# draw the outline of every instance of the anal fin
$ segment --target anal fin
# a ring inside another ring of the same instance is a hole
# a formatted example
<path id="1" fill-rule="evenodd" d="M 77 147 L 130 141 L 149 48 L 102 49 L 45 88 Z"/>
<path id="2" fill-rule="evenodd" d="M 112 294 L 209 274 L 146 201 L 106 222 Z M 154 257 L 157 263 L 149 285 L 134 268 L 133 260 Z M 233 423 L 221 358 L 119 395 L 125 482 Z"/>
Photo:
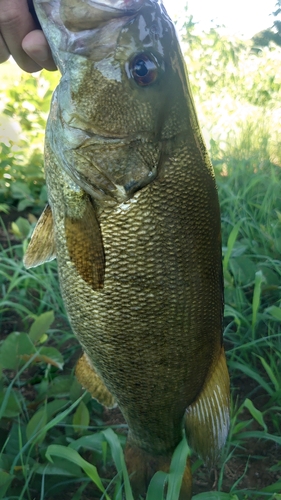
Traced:
<path id="1" fill-rule="evenodd" d="M 28 268 L 36 267 L 43 263 L 48 262 L 52 260 L 56 257 L 55 250 L 54 232 L 53 223 L 53 218 L 51 209 L 49 205 L 47 205 L 41 215 L 33 232 L 31 240 L 29 244 L 23 260 L 25 267 Z"/>
<path id="2" fill-rule="evenodd" d="M 230 419 L 230 384 L 224 349 L 222 347 L 220 355 L 215 365 L 211 367 L 210 373 L 201 392 L 195 401 L 186 411 L 185 426 L 188 442 L 193 449 L 198 453 L 207 465 L 215 464 L 225 443 L 229 429 Z"/>
<path id="3" fill-rule="evenodd" d="M 99 402 L 108 408 L 112 408 L 115 404 L 115 399 L 107 388 L 104 383 L 99 376 L 95 371 L 91 363 L 89 358 L 85 352 L 77 363 L 75 373 L 76 376 L 81 385 Z"/>
<path id="4" fill-rule="evenodd" d="M 88 283 L 95 291 L 103 288 L 104 281 L 105 265 L 104 252 L 101 232 L 94 208 L 88 199 L 82 216 L 78 218 L 65 215 L 65 231 L 68 251 L 71 260 L 75 266 L 77 271 L 84 281 Z"/>

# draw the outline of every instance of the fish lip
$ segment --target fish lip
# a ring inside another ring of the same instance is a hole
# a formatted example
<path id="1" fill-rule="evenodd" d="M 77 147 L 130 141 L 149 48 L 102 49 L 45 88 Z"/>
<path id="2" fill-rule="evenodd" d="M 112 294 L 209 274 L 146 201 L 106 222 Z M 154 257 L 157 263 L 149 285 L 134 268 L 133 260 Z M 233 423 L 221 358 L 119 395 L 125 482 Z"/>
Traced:
<path id="1" fill-rule="evenodd" d="M 98 1 L 92 0 L 91 3 L 95 8 L 96 6 L 101 10 L 103 9 L 108 12 L 120 12 L 121 15 L 127 14 L 129 12 L 135 13 L 136 12 L 140 9 L 145 2 L 145 0 L 135 0 L 133 4 L 139 4 L 138 6 L 136 5 L 134 7 L 130 4 L 128 8 L 119 8 L 104 2 L 104 1 L 100 2 Z M 125 0 L 121 3 L 125 6 L 129 2 Z"/>
<path id="2" fill-rule="evenodd" d="M 105 4 L 104 2 L 92 1 L 91 4 L 95 7 L 97 7 L 102 10 L 103 9 L 108 12 L 120 12 L 121 15 L 128 12 L 135 12 L 135 10 L 131 8 L 132 9 L 122 9 L 115 7 L 111 5 Z"/>

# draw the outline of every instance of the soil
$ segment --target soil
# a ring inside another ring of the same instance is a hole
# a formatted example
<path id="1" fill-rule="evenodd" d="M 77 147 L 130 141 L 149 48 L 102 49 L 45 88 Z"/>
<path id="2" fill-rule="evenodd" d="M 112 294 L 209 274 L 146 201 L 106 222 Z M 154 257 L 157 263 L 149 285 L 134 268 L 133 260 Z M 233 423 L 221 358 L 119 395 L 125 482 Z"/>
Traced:
<path id="1" fill-rule="evenodd" d="M 245 499 L 253 499 L 258 500 L 265 497 L 251 496 L 251 491 L 257 491 L 276 482 L 281 479 L 280 471 L 271 470 L 276 464 L 280 463 L 281 455 L 281 448 L 272 441 L 261 441 L 253 439 L 248 439 L 241 449 L 235 451 L 232 458 L 226 461 L 222 491 L 229 492 L 235 483 L 239 484 L 239 490 L 245 489 Z M 265 403 L 267 397 L 253 380 L 243 375 L 235 380 L 235 387 L 232 391 L 233 399 L 240 405 L 251 393 L 251 400 L 257 408 L 262 407 L 261 402 Z M 209 491 L 217 491 L 217 485 L 220 471 L 216 469 L 210 470 L 201 465 L 193 476 L 193 495 Z M 118 407 L 110 410 L 104 409 L 101 418 L 105 426 L 125 424 L 124 419 Z M 19 243 L 16 237 L 10 232 L 11 222 L 20 217 L 28 216 L 28 211 L 20 213 L 13 209 L 9 214 L 0 214 L 8 231 L 11 245 Z M 18 315 L 11 316 L 11 311 L 6 322 L 2 320 L 2 326 L 0 334 L 0 340 L 13 331 L 21 329 Z M 100 495 L 93 486 L 89 486 L 81 497 L 82 500 L 98 500 Z M 24 398 L 32 403 L 35 395 L 33 385 L 27 385 L 22 388 Z M 0 224 L 0 246 L 7 247 L 7 235 Z M 101 476 L 111 478 L 115 475 L 114 468 L 105 471 L 101 466 Z M 72 500 L 75 491 L 68 491 L 63 495 L 64 500 Z M 247 420 L 251 418 L 250 414 L 245 409 L 243 417 Z M 251 427 L 247 427 L 247 431 L 259 429 L 253 423 Z M 271 421 L 267 422 L 270 433 Z M 51 500 L 57 500 L 58 496 L 54 496 Z M 9 372 L 9 377 L 13 377 L 13 373 Z M 33 376 L 29 372 L 28 377 Z M 196 456 L 192 461 L 196 462 Z M 68 366 L 67 371 L 72 368 Z"/>

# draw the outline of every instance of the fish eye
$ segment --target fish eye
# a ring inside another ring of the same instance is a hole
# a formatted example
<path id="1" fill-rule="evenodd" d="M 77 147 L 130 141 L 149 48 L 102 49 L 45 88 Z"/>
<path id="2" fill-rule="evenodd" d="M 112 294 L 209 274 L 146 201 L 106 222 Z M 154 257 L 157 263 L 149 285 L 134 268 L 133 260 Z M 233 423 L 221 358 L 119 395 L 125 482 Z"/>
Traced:
<path id="1" fill-rule="evenodd" d="M 151 53 L 150 54 L 144 53 L 140 53 L 135 56 L 129 63 L 129 69 L 130 77 L 132 77 L 139 86 L 147 86 L 155 82 L 159 74 L 160 65 L 156 57 Z"/>

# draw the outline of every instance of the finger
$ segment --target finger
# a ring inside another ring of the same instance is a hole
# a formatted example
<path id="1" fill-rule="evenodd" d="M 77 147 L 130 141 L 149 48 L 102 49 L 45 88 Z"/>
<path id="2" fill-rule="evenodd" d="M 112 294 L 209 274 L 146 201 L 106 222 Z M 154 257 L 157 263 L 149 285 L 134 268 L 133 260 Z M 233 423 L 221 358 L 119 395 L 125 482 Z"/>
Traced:
<path id="1" fill-rule="evenodd" d="M 57 69 L 52 57 L 51 51 L 46 39 L 42 31 L 40 30 L 33 30 L 25 36 L 22 42 L 22 47 L 26 54 L 39 65 L 44 68 L 48 70 L 53 71 Z"/>
<path id="2" fill-rule="evenodd" d="M 8 60 L 10 56 L 9 50 L 8 49 L 0 34 L 0 63 L 2 63 Z"/>
<path id="3" fill-rule="evenodd" d="M 41 67 L 28 56 L 23 49 L 21 43 L 26 34 L 33 30 L 37 27 L 34 19 L 29 11 L 27 0 L 0 0 L 0 28 L 2 39 L 5 41 L 6 47 L 17 63 L 22 69 L 28 72 L 40 71 Z"/>

